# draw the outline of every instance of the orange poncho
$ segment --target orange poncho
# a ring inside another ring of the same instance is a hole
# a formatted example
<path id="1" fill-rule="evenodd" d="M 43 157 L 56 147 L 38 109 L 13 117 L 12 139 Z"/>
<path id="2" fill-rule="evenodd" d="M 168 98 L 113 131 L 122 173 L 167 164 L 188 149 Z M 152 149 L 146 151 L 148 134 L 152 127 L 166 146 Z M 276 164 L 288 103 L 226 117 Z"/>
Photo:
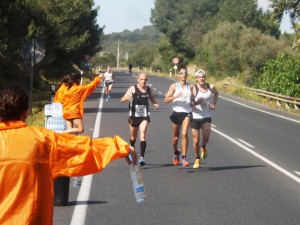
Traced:
<path id="1" fill-rule="evenodd" d="M 70 88 L 64 84 L 62 84 L 55 94 L 54 101 L 55 102 L 61 103 L 63 106 L 63 111 L 64 119 L 68 119 L 81 118 L 83 117 L 84 104 L 84 100 L 96 89 L 101 81 L 100 77 L 98 75 L 92 82 L 86 85 L 79 85 L 75 84 Z"/>
<path id="2" fill-rule="evenodd" d="M 21 121 L 1 122 L 0 125 L 0 225 L 53 225 L 53 179 L 59 176 L 81 176 L 95 173 L 100 171 L 111 161 L 115 159 L 127 156 L 129 152 L 129 146 L 124 140 L 117 136 L 113 138 L 102 138 L 92 139 L 86 136 L 78 136 L 67 134 L 59 134 L 42 127 L 31 127 Z"/>

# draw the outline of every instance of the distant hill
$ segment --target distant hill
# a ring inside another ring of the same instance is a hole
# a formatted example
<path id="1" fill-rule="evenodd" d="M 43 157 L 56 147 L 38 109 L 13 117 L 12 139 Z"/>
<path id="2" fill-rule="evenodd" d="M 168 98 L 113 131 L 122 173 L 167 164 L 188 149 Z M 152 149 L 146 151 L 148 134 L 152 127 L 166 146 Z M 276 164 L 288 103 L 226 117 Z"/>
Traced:
<path id="1" fill-rule="evenodd" d="M 116 48 L 117 42 L 121 42 L 121 46 L 123 45 L 127 46 L 132 44 L 136 44 L 140 42 L 145 42 L 145 41 L 153 43 L 157 43 L 163 34 L 158 31 L 154 26 L 144 26 L 143 28 L 134 30 L 135 31 L 124 30 L 123 32 L 119 32 L 105 35 L 103 40 L 102 43 L 103 51 L 106 52 L 114 52 Z"/>

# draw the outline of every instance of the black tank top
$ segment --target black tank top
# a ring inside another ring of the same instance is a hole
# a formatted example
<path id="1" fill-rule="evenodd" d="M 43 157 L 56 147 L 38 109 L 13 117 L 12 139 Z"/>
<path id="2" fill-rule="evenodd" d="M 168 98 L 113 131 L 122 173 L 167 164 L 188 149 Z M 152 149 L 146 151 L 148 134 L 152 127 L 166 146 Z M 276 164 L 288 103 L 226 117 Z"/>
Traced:
<path id="1" fill-rule="evenodd" d="M 148 102 L 150 94 L 150 87 L 147 86 L 146 91 L 145 93 L 142 93 L 139 88 L 135 84 L 135 92 L 132 97 L 132 101 L 129 104 L 129 116 L 134 117 L 148 117 L 150 113 L 149 112 L 148 105 L 149 107 L 149 102 Z"/>

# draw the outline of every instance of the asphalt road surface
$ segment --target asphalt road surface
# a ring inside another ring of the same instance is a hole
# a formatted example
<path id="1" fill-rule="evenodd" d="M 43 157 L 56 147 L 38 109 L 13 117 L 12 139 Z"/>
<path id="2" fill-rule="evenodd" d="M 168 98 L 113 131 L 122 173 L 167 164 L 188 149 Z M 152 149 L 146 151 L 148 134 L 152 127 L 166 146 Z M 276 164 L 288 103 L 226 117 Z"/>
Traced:
<path id="1" fill-rule="evenodd" d="M 148 83 L 153 89 L 158 102 L 162 108 L 156 110 L 151 106 L 151 121 L 147 134 L 147 146 L 145 158 L 146 164 L 141 170 L 148 199 L 143 203 L 136 203 L 131 183 L 128 166 L 123 158 L 116 160 L 110 164 L 100 173 L 84 177 L 81 188 L 70 188 L 69 206 L 55 206 L 54 225 L 192 225 L 196 224 L 207 225 L 300 225 L 300 116 L 272 109 L 255 103 L 231 96 L 221 92 L 212 120 L 213 127 L 207 148 L 208 152 L 208 158 L 202 161 L 200 170 L 191 168 L 195 159 L 190 132 L 189 147 L 187 157 L 191 164 L 189 167 L 172 166 L 171 125 L 169 117 L 171 113 L 171 103 L 167 104 L 163 103 L 164 96 L 174 79 L 162 78 L 155 76 L 148 76 Z M 124 71 L 115 71 L 115 77 L 111 99 L 107 102 L 103 101 L 103 87 L 99 87 L 86 101 L 84 118 L 85 130 L 84 134 L 93 137 L 99 137 L 119 135 L 129 142 L 128 113 L 128 103 L 120 103 L 120 99 L 126 91 L 128 87 L 136 83 L 136 76 Z M 136 141 L 136 149 L 139 153 L 139 141 Z"/>

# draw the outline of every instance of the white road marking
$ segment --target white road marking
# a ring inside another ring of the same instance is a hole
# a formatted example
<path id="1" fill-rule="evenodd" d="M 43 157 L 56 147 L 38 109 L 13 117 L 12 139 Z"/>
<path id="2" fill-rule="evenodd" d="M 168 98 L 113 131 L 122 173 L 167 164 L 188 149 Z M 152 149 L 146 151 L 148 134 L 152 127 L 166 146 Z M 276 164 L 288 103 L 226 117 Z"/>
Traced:
<path id="1" fill-rule="evenodd" d="M 243 106 L 257 111 L 262 112 L 266 114 L 267 114 L 277 117 L 288 120 L 298 123 L 300 123 L 300 120 L 297 120 L 286 117 L 282 115 L 280 115 L 266 111 L 258 109 L 242 103 L 240 103 L 236 101 L 220 96 L 219 97 L 221 98 Z"/>
<path id="2" fill-rule="evenodd" d="M 278 165 L 274 163 L 268 159 L 254 151 L 234 139 L 223 133 L 219 131 L 214 128 L 212 128 L 213 131 L 219 134 L 227 139 L 240 147 L 251 154 L 263 161 L 274 168 L 292 179 L 297 182 L 300 183 L 300 178 L 291 173 Z"/>
<path id="3" fill-rule="evenodd" d="M 255 148 L 254 146 L 247 142 L 241 139 L 236 139 L 238 140 L 242 143 L 248 146 L 248 147 Z"/>
<path id="4" fill-rule="evenodd" d="M 294 171 L 296 174 L 300 176 L 300 171 Z"/>
<path id="5" fill-rule="evenodd" d="M 87 175 L 89 176 L 84 176 L 82 182 L 77 199 L 77 202 L 80 202 L 80 205 L 75 205 L 74 211 L 72 217 L 70 225 L 83 225 L 85 224 L 87 208 L 88 205 L 83 203 L 83 202 L 87 202 L 89 199 L 91 188 L 93 175 Z M 98 111 L 96 118 L 93 135 L 92 137 L 97 139 L 100 135 L 100 125 L 102 113 L 103 103 L 103 98 L 101 98 L 99 102 Z M 102 96 L 104 96 L 104 89 L 102 89 Z"/>
<path id="6" fill-rule="evenodd" d="M 82 182 L 77 199 L 77 202 L 80 202 L 80 204 L 75 206 L 73 214 L 70 225 L 83 225 L 85 224 L 87 208 L 88 204 L 86 203 L 89 199 L 92 181 L 93 175 L 87 175 L 89 176 L 84 176 Z"/>

